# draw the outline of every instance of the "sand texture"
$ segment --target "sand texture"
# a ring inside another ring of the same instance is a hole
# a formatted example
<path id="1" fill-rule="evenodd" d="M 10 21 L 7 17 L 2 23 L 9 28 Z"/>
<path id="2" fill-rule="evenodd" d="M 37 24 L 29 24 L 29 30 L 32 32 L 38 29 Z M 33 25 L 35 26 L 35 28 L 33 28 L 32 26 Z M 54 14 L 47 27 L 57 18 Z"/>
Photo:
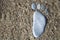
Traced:
<path id="1" fill-rule="evenodd" d="M 46 1 L 47 5 L 48 9 L 49 7 L 49 12 L 47 16 L 46 13 L 43 11 L 40 12 L 44 13 L 42 14 L 46 16 L 47 20 L 47 24 L 45 29 L 45 33 L 44 31 L 43 35 L 40 35 L 42 36 L 38 39 L 34 38 L 32 33 L 32 29 L 33 17 L 33 12 L 34 12 L 31 8 L 31 6 L 32 0 L 4 0 L 0 0 L 0 40 L 60 40 L 60 0 L 46 0 L 47 2 Z M 37 0 L 37 2 L 42 2 L 40 3 L 45 4 L 44 0 Z M 34 1 L 36 0 L 33 0 Z"/>

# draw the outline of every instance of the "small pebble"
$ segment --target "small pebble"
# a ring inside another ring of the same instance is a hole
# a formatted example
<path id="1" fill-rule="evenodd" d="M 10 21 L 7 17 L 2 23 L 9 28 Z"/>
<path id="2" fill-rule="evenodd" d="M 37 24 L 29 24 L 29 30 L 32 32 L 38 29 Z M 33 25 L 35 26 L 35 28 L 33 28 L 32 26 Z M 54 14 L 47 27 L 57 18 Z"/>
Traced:
<path id="1" fill-rule="evenodd" d="M 45 9 L 46 15 L 48 15 L 48 9 L 47 8 Z"/>
<path id="2" fill-rule="evenodd" d="M 45 10 L 46 7 L 43 5 L 41 5 L 41 10 Z"/>
<path id="3" fill-rule="evenodd" d="M 41 6 L 40 4 L 37 4 L 37 9 L 40 10 Z"/>
<path id="4" fill-rule="evenodd" d="M 37 8 L 35 3 L 32 3 L 31 7 L 33 10 L 37 10 L 35 9 Z"/>

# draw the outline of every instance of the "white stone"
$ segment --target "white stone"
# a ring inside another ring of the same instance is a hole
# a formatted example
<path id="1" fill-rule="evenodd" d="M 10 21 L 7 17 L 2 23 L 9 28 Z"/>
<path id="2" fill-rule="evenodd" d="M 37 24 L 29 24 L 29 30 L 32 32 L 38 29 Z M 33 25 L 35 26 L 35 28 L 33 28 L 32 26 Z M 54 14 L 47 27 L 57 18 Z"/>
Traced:
<path id="1" fill-rule="evenodd" d="M 41 35 L 43 32 L 46 24 L 46 20 L 44 16 L 42 15 L 43 14 L 38 11 L 35 11 L 33 15 L 33 27 L 32 28 L 33 36 L 37 38 L 37 37 L 41 36 Z"/>
<path id="2" fill-rule="evenodd" d="M 35 10 L 36 10 L 36 4 L 34 3 L 32 3 L 31 6 L 32 9 Z"/>
<path id="3" fill-rule="evenodd" d="M 40 6 L 42 5 L 38 4 L 37 5 L 37 9 L 40 10 Z"/>

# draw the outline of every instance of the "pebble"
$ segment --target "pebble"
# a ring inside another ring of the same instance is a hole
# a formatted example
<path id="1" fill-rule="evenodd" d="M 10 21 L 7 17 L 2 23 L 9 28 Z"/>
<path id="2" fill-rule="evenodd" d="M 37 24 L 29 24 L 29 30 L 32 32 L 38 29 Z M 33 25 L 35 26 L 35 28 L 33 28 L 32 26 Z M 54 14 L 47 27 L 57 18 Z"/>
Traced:
<path id="1" fill-rule="evenodd" d="M 34 10 L 36 10 L 36 4 L 34 3 L 32 3 L 31 8 Z"/>
<path id="2" fill-rule="evenodd" d="M 42 16 L 42 13 L 38 11 L 35 11 L 33 15 L 33 27 L 32 28 L 33 36 L 37 38 L 42 35 L 42 34 L 44 31 L 44 30 L 46 23 L 46 18 L 45 18 L 43 14 Z"/>
<path id="3" fill-rule="evenodd" d="M 42 4 L 41 5 L 41 10 L 45 10 L 46 7 Z"/>
<path id="4" fill-rule="evenodd" d="M 37 4 L 37 9 L 40 10 L 41 6 L 40 4 Z"/>
<path id="5" fill-rule="evenodd" d="M 48 9 L 47 8 L 45 9 L 46 15 L 48 15 Z"/>

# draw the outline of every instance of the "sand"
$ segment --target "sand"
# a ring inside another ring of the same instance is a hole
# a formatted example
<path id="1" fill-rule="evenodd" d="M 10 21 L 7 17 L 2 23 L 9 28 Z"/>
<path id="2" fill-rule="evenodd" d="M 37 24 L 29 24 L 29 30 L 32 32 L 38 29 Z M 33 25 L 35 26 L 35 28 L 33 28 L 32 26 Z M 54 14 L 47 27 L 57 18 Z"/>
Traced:
<path id="1" fill-rule="evenodd" d="M 47 24 L 45 30 L 45 32 L 38 38 L 37 39 L 35 38 L 34 37 L 32 33 L 32 29 L 33 17 L 33 12 L 34 12 L 31 8 L 31 6 L 32 0 L 4 0 L 0 0 L 0 40 L 60 40 L 60 0 L 46 0 L 46 2 L 43 1 L 45 0 L 37 0 L 37 2 L 41 2 L 42 4 L 46 4 L 47 2 L 47 5 L 45 5 L 49 8 L 49 12 L 47 16 L 46 13 L 43 11 L 41 11 L 43 15 L 45 15 L 47 19 Z M 34 1 L 36 0 L 33 0 Z"/>

